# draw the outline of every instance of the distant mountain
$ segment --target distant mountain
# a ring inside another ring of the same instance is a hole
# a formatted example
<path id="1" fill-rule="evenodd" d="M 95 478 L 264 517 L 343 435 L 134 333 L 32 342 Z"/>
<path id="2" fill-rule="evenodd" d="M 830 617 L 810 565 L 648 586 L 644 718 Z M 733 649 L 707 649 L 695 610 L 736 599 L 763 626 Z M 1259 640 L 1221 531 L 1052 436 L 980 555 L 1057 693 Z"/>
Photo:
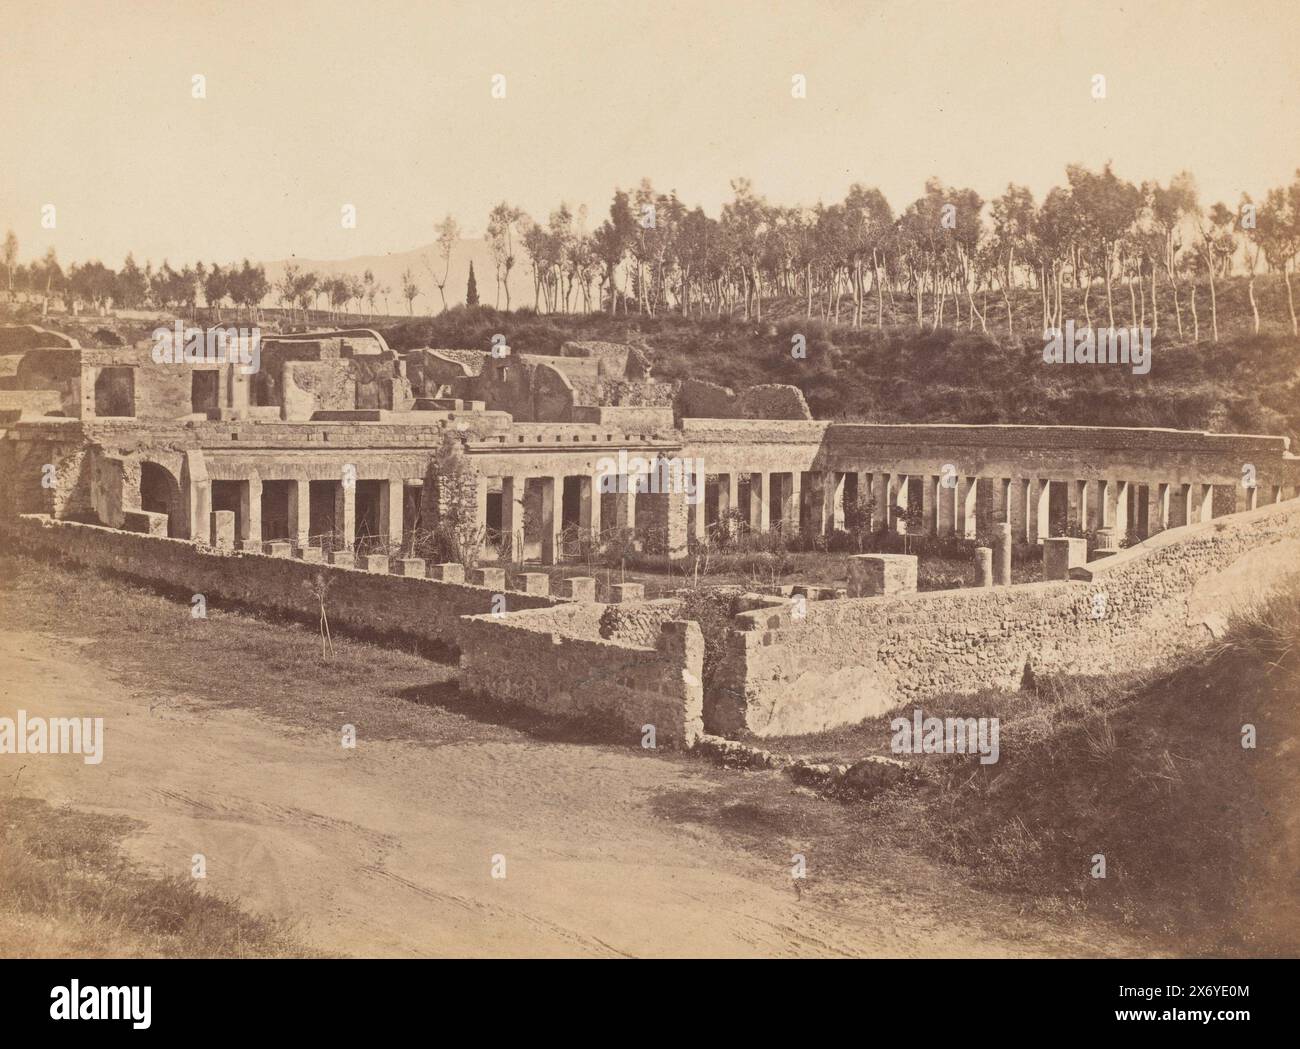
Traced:
<path id="1" fill-rule="evenodd" d="M 436 242 L 409 251 L 332 260 L 298 258 L 265 262 L 267 277 L 273 284 L 280 278 L 287 262 L 293 261 L 306 270 L 331 275 L 346 273 L 361 276 L 368 269 L 373 272 L 379 284 L 389 286 L 387 313 L 407 316 L 407 304 L 401 293 L 401 273 L 409 268 L 422 292 L 413 301 L 414 316 L 428 316 L 442 311 L 442 301 L 429 267 L 433 267 L 438 276 L 442 276 L 442 260 Z M 496 305 L 495 269 L 490 248 L 485 239 L 460 239 L 453 250 L 445 290 L 447 307 L 464 303 L 469 267 L 472 260 L 481 304 Z M 510 276 L 511 307 L 515 308 L 533 305 L 531 269 L 521 248 Z M 376 298 L 376 311 L 384 311 L 384 298 Z M 267 299 L 267 305 L 278 304 L 273 292 Z M 505 307 L 505 292 L 502 288 L 500 306 Z"/>

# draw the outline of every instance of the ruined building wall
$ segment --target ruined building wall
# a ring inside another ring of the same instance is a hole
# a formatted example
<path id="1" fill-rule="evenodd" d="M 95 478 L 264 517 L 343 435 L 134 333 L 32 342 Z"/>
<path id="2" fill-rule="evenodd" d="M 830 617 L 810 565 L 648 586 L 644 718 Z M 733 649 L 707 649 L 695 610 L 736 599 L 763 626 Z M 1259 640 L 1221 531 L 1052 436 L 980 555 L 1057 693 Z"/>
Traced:
<path id="1" fill-rule="evenodd" d="M 528 617 L 479 615 L 462 621 L 461 689 L 520 704 L 554 716 L 575 717 L 607 724 L 613 734 L 631 744 L 639 742 L 645 725 L 654 725 L 657 745 L 694 743 L 702 729 L 702 696 L 703 638 L 697 623 L 678 621 L 664 623 L 653 648 L 568 636 L 531 623 Z"/>
<path id="2" fill-rule="evenodd" d="M 556 422 L 569 420 L 575 399 L 573 386 L 562 372 L 548 364 L 507 356 L 503 358 L 489 358 L 480 374 L 459 379 L 454 384 L 454 395 L 461 399 L 483 401 L 487 410 L 509 412 L 516 422 Z"/>
<path id="3" fill-rule="evenodd" d="M 781 384 L 764 384 L 741 389 L 738 394 L 730 388 L 702 380 L 686 379 L 680 382 L 676 401 L 678 415 L 682 417 L 723 419 L 740 418 L 787 420 L 811 419 L 812 415 L 802 392 L 796 386 Z"/>
<path id="4" fill-rule="evenodd" d="M 144 583 L 205 595 L 209 601 L 222 599 L 313 622 L 319 621 L 319 603 L 311 588 L 319 576 L 328 582 L 326 610 L 334 626 L 458 648 L 462 642 L 460 616 L 490 612 L 498 591 L 484 587 L 378 573 L 261 554 L 218 551 L 183 540 L 125 532 L 98 526 L 25 516 L 5 523 L 6 541 L 43 556 L 64 559 L 92 569 L 110 571 Z M 558 599 L 510 591 L 504 594 L 506 610 L 546 608 L 559 604 Z"/>
<path id="5" fill-rule="evenodd" d="M 916 593 L 901 596 L 807 602 L 803 620 L 793 619 L 791 606 L 741 614 L 706 707 L 706 730 L 726 735 L 747 729 L 760 735 L 805 733 L 856 722 L 904 704 L 947 693 L 968 693 L 989 687 L 1018 687 L 1028 666 L 1035 671 L 1092 674 L 1152 667 L 1208 642 L 1223 625 L 1225 611 L 1235 601 L 1256 598 L 1263 587 L 1300 566 L 1300 501 L 1291 500 L 1226 518 L 1166 531 L 1139 546 L 1076 570 L 1077 580 L 992 588 Z"/>

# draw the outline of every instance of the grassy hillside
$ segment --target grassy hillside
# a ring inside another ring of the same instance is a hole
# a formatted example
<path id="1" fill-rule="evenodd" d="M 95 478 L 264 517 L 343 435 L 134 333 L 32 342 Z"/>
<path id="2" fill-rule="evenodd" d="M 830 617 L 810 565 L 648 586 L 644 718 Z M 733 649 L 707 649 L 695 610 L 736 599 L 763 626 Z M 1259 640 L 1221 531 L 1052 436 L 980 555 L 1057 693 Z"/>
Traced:
<path id="1" fill-rule="evenodd" d="M 1069 912 L 1107 917 L 1205 953 L 1294 956 L 1300 945 L 1300 771 L 1294 756 L 1300 743 L 1300 578 L 1256 613 L 1235 622 L 1220 645 L 1187 665 L 1149 674 L 1042 680 L 1028 692 L 995 692 L 923 703 L 925 716 L 1000 718 L 1000 760 L 988 767 L 963 756 L 919 756 L 920 786 L 895 787 L 862 804 L 861 833 L 955 866 L 981 886 L 1004 892 L 1047 913 Z M 810 737 L 764 740 L 761 745 L 833 762 L 852 762 L 869 753 L 889 755 L 889 720 L 909 707 L 859 725 Z M 1092 856 L 1106 856 L 1106 878 L 1091 876 Z M 1256 748 L 1242 747 L 1244 725 L 1255 727 Z"/>
<path id="2" fill-rule="evenodd" d="M 385 329 L 391 345 L 403 349 L 424 346 L 489 347 L 493 333 L 504 333 L 516 352 L 555 353 L 569 339 L 601 339 L 633 343 L 649 351 L 659 379 L 700 378 L 734 387 L 774 382 L 795 384 L 804 391 L 815 417 L 887 422 L 945 422 L 1163 426 L 1233 432 L 1275 433 L 1300 438 L 1300 341 L 1272 323 L 1258 336 L 1251 334 L 1244 282 L 1236 279 L 1220 289 L 1220 342 L 1209 341 L 1209 307 L 1198 299 L 1202 341 L 1191 342 L 1189 314 L 1183 306 L 1187 337 L 1180 342 L 1171 311 L 1154 340 L 1150 374 L 1138 375 L 1121 365 L 1044 365 L 1041 337 L 1031 335 L 1037 301 L 1026 295 L 1017 303 L 1021 336 L 1011 341 L 990 315 L 991 337 L 963 329 L 918 330 L 899 301 L 895 326 L 854 328 L 792 314 L 795 303 L 768 304 L 784 318 L 759 324 L 733 319 L 686 320 L 678 316 L 538 315 L 526 310 L 508 315 L 484 308 L 452 311 Z M 1276 288 L 1261 285 L 1256 288 L 1262 311 L 1275 321 L 1285 313 Z M 791 339 L 797 333 L 807 338 L 807 359 L 792 358 Z M 1079 302 L 1066 302 L 1065 316 L 1083 318 Z M 1104 296 L 1099 314 L 1093 292 L 1093 322 L 1104 320 Z"/>
<path id="3" fill-rule="evenodd" d="M 735 318 L 684 319 L 678 315 L 537 314 L 529 308 L 507 314 L 488 307 L 455 307 L 440 315 L 379 326 L 394 348 L 438 347 L 489 348 L 493 334 L 504 334 L 516 352 L 556 353 L 566 340 L 587 339 L 632 343 L 647 350 L 662 381 L 693 377 L 737 388 L 771 382 L 795 384 L 803 391 L 816 417 L 885 422 L 948 422 L 1156 426 L 1287 435 L 1300 442 L 1300 339 L 1291 335 L 1282 280 L 1271 276 L 1255 282 L 1263 330 L 1255 336 L 1244 278 L 1221 281 L 1218 288 L 1220 342 L 1211 341 L 1208 288 L 1199 290 L 1200 341 L 1193 341 L 1187 288 L 1181 292 L 1184 335 L 1180 338 L 1168 289 L 1162 289 L 1159 332 L 1154 339 L 1150 374 L 1136 375 L 1128 366 L 1044 364 L 1037 294 L 1024 291 L 1013 300 L 1017 336 L 1007 336 L 1005 312 L 992 296 L 987 305 L 990 336 L 968 328 L 965 311 L 958 327 L 950 308 L 939 331 L 916 327 L 913 304 L 901 297 L 886 306 L 884 328 L 874 327 L 874 309 L 868 309 L 864 328 L 803 317 L 804 302 L 766 301 L 762 323 Z M 40 318 L 37 307 L 0 307 L 0 321 L 27 320 L 70 332 L 90 345 L 115 335 L 128 342 L 147 337 L 155 322 L 114 318 Z M 1066 288 L 1063 314 L 1083 324 L 1082 292 Z M 1094 324 L 1105 323 L 1105 299 L 1093 289 L 1090 306 Z M 1128 294 L 1116 289 L 1117 324 L 1130 322 Z M 794 335 L 806 338 L 806 359 L 790 355 Z M 269 314 L 262 322 L 273 330 L 280 322 Z M 344 325 L 363 323 L 355 314 L 340 321 Z"/>

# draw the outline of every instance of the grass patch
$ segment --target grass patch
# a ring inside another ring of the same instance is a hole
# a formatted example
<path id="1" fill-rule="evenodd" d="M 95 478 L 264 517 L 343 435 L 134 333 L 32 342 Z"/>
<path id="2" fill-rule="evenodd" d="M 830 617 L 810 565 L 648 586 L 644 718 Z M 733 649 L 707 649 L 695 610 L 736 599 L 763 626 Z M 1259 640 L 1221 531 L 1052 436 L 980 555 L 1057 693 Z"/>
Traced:
<path id="1" fill-rule="evenodd" d="M 316 628 L 208 601 L 206 618 L 193 619 L 188 601 L 127 581 L 32 558 L 0 555 L 0 629 L 54 634 L 83 641 L 83 653 L 150 703 L 198 701 L 215 707 L 251 709 L 304 730 L 337 732 L 342 724 L 353 724 L 369 740 L 407 740 L 430 744 L 515 740 L 521 732 L 556 740 L 587 742 L 603 738 L 598 727 L 557 719 L 459 690 L 456 666 L 428 660 L 413 642 L 404 647 L 335 635 L 333 656 L 324 657 Z"/>
<path id="2" fill-rule="evenodd" d="M 1300 834 L 1294 815 L 1300 804 L 1300 770 L 1293 756 L 1300 734 L 1300 582 L 1232 625 L 1223 642 L 1176 670 L 1086 678 L 1047 678 L 1024 692 L 989 691 L 966 697 L 942 697 L 920 704 L 926 715 L 1000 718 L 1000 762 L 987 767 L 966 756 L 911 758 L 921 767 L 921 785 L 885 791 L 860 804 L 863 833 L 964 871 L 971 884 L 1008 894 L 1046 915 L 1087 914 L 1175 940 L 1206 954 L 1290 956 L 1300 947 Z M 763 739 L 762 746 L 828 761 L 852 762 L 868 754 L 889 754 L 889 718 L 911 714 L 911 705 L 863 724 L 812 736 Z M 1094 855 L 1106 856 L 1106 878 L 1090 876 Z M 1255 726 L 1256 748 L 1241 746 L 1246 724 Z"/>
<path id="3" fill-rule="evenodd" d="M 183 876 L 161 877 L 142 873 L 122 858 L 118 842 L 137 825 L 132 820 L 52 807 L 40 800 L 21 796 L 0 797 L 0 938 L 8 957 L 80 957 L 265 958 L 317 956 L 297 939 L 294 923 L 250 914 L 223 898 L 200 891 L 194 881 Z"/>

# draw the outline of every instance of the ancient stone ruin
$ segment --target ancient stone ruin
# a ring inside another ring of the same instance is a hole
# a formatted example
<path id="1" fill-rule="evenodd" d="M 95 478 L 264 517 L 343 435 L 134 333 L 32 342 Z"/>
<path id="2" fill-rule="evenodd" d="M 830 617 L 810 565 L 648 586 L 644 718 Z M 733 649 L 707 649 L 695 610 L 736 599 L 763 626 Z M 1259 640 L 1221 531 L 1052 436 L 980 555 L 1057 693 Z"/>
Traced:
<path id="1" fill-rule="evenodd" d="M 658 383 L 639 350 L 605 343 L 568 343 L 557 356 L 435 349 L 394 352 L 376 332 L 360 329 L 264 336 L 257 361 L 159 360 L 156 345 L 82 347 L 57 334 L 28 326 L 0 329 L 0 457 L 7 524 L 21 541 L 83 563 L 297 614 L 314 612 L 303 582 L 319 571 L 338 572 L 341 622 L 441 644 L 460 653 L 463 685 L 560 714 L 605 717 L 630 732 L 655 723 L 663 740 L 691 741 L 704 732 L 804 732 L 848 722 L 935 690 L 1017 682 L 1029 665 L 1078 666 L 1133 661 L 1197 641 L 1207 625 L 1187 626 L 1197 587 L 1261 545 L 1276 551 L 1295 541 L 1300 464 L 1284 437 L 1140 428 L 992 425 L 895 425 L 815 421 L 793 386 L 731 391 L 702 382 Z M 607 587 L 608 606 L 646 609 L 611 631 L 590 576 L 553 583 L 543 569 L 580 557 L 584 542 L 615 528 L 671 558 L 683 557 L 721 526 L 818 536 L 839 530 L 866 505 L 875 529 L 984 540 L 987 588 L 919 594 L 908 556 L 874 555 L 846 564 L 847 588 L 801 588 L 736 604 L 723 667 L 705 690 L 700 629 L 671 601 L 647 602 L 635 581 Z M 1011 543 L 1043 544 L 1043 583 L 1009 587 Z M 1091 617 L 1095 580 L 1108 580 L 1108 618 Z M 1153 623 L 1165 623 L 1167 645 L 1132 640 Z M 1091 563 L 1081 534 L 1098 538 Z M 1141 545 L 1120 552 L 1118 536 Z"/>

